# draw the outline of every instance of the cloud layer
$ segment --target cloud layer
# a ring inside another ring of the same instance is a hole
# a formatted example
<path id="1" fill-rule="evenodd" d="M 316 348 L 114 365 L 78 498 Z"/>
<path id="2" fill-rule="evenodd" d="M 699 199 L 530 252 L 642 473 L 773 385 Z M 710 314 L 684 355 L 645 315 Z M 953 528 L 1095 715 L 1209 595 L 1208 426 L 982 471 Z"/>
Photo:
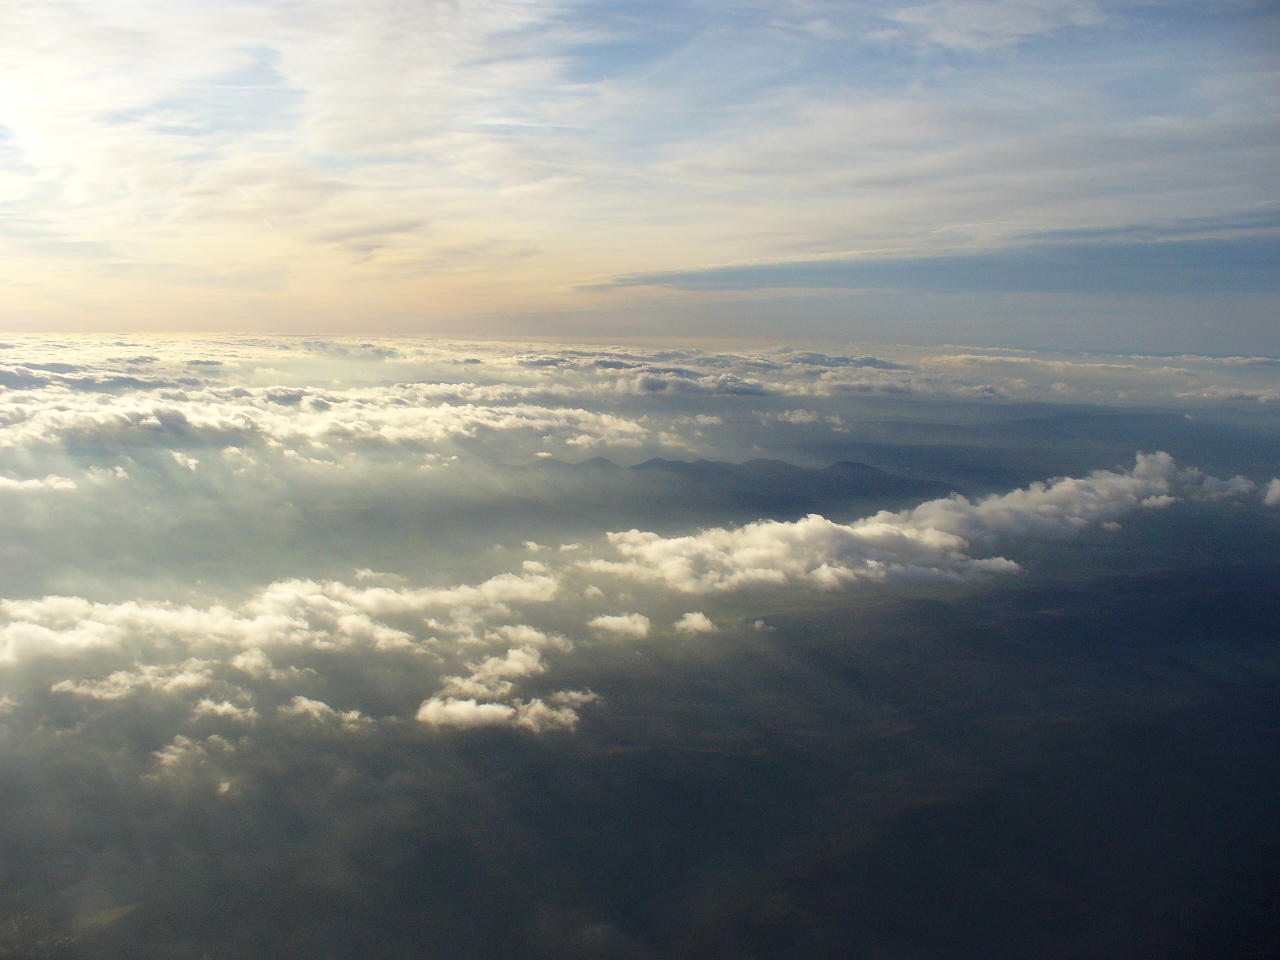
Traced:
<path id="1" fill-rule="evenodd" d="M 0 657 L 10 730 L 52 708 L 95 727 L 120 722 L 121 711 L 143 711 L 162 741 L 152 751 L 154 777 L 209 761 L 215 747 L 220 771 L 230 770 L 234 735 L 290 727 L 321 737 L 345 736 L 410 722 L 441 729 L 512 727 L 535 733 L 573 730 L 595 693 L 556 685 L 556 665 L 582 644 L 644 642 L 658 616 L 683 594 L 708 596 L 854 589 L 857 585 L 968 581 L 1020 571 L 1020 564 L 995 550 L 1015 552 L 1023 541 L 1063 538 L 1120 520 L 1136 510 L 1165 508 L 1184 498 L 1211 500 L 1256 496 L 1256 485 L 1244 478 L 1217 480 L 1161 454 L 1139 455 L 1133 469 L 1057 480 L 975 500 L 958 495 L 842 524 L 815 514 L 793 522 L 763 521 L 672 537 L 636 530 L 608 533 L 602 540 L 560 552 L 552 564 L 526 560 L 521 571 L 500 573 L 478 583 L 435 588 L 289 580 L 272 583 L 236 605 L 193 606 L 168 602 L 94 602 L 70 595 L 0 601 Z M 687 612 L 671 625 L 669 635 L 707 635 L 719 632 L 713 615 Z M 595 613 L 627 601 L 629 580 L 645 585 L 651 612 Z"/>
<path id="2" fill-rule="evenodd" d="M 751 349 L 461 341 L 95 338 L 6 340 L 0 347 L 0 826 L 5 839 L 0 954 L 299 956 L 369 950 L 369 930 L 408 955 L 426 941 L 445 958 L 501 954 L 497 939 L 549 956 L 643 956 L 646 933 L 596 896 L 641 861 L 655 864 L 614 902 L 651 883 L 684 911 L 711 888 L 708 928 L 722 938 L 723 853 L 759 839 L 786 851 L 850 835 L 860 858 L 891 811 L 935 810 L 955 774 L 957 731 L 979 727 L 963 782 L 992 783 L 981 757 L 1007 757 L 1007 730 L 1024 728 L 1028 690 L 1042 691 L 1047 728 L 1076 736 L 1078 711 L 1145 697 L 1119 682 L 1137 619 L 1164 651 L 1172 599 L 1199 610 L 1209 562 L 1225 622 L 1197 639 L 1270 628 L 1231 585 L 1252 575 L 1265 593 L 1280 501 L 1275 358 L 1056 354 L 1022 350 L 809 344 Z M 959 622 L 1035 660 L 1015 683 L 973 649 Z M 1146 576 L 1160 600 L 1128 599 L 1112 635 L 1079 632 Z M 1152 703 L 1158 713 L 1207 687 L 1198 666 Z M 1105 646 L 1108 655 L 1085 694 L 1063 677 Z M 1253 655 L 1215 665 L 1215 678 L 1257 668 Z M 1028 754 L 1045 764 L 1043 725 L 1033 725 Z M 857 830 L 824 825 L 835 806 Z"/>
<path id="3" fill-rule="evenodd" d="M 731 645 L 747 598 L 773 596 L 792 602 L 867 586 L 973 583 L 1020 572 L 1027 543 L 1064 539 L 1185 501 L 1250 510 L 1277 502 L 1272 473 L 1216 477 L 1161 453 L 1140 453 L 1133 465 L 1018 485 L 998 482 L 905 505 L 902 491 L 964 488 L 976 473 L 962 443 L 991 468 L 1031 437 L 1045 445 L 1079 434 L 1078 460 L 1156 431 L 1211 453 L 1235 448 L 1212 442 L 1267 401 L 1218 414 L 1209 388 L 1266 388 L 1277 368 L 1267 357 L 1094 357 L 964 349 L 826 352 L 783 347 L 752 353 L 526 344 L 251 340 L 210 341 L 15 341 L 5 348 L 0 413 L 0 480 L 9 596 L 0 600 L 0 671 L 8 729 L 56 721 L 60 729 L 121 730 L 125 717 L 144 718 L 150 734 L 131 748 L 146 777 L 210 766 L 228 783 L 240 738 L 381 736 L 383 730 L 569 732 L 607 704 L 575 676 L 578 666 L 635 645 L 681 641 Z M 945 478 L 928 482 L 846 462 L 821 471 L 758 457 L 761 452 L 810 449 L 823 458 L 851 448 Z M 1049 413 L 1014 398 L 1095 397 L 1170 404 L 1170 413 Z M 800 484 L 820 482 L 838 514 L 797 511 Z M 1251 447 L 1265 458 L 1269 434 L 1258 426 Z M 676 459 L 717 450 L 725 461 Z M 1198 387 L 1196 415 L 1178 412 Z M 1017 476 L 1017 458 L 990 477 Z M 650 521 L 629 529 L 616 521 L 625 515 Z M 757 503 L 782 515 L 745 514 Z"/>

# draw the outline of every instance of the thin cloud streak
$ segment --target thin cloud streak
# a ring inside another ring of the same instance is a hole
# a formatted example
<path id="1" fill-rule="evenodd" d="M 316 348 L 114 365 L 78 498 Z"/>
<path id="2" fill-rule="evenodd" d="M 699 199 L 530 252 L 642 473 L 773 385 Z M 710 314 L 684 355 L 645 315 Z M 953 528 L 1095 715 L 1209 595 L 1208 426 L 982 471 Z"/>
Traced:
<path id="1" fill-rule="evenodd" d="M 1153 243 L 1040 244 L 984 253 L 925 257 L 791 262 L 720 267 L 697 271 L 632 275 L 617 278 L 602 287 L 665 286 L 686 290 L 755 290 L 778 288 L 890 289 L 943 292 L 1136 293 L 1262 292 L 1280 290 L 1280 274 L 1274 268 L 1280 260 L 1280 240 L 1247 238 Z"/>

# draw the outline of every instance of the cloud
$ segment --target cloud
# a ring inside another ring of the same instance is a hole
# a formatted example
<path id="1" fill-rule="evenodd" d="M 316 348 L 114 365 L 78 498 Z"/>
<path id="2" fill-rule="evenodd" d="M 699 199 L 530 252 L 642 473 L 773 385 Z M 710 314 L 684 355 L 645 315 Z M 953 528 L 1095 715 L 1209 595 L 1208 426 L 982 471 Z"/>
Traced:
<path id="1" fill-rule="evenodd" d="M 514 688 L 513 680 L 544 673 L 547 667 L 538 648 L 534 646 L 509 648 L 504 656 L 492 656 L 479 663 L 467 664 L 471 672 L 465 676 L 450 676 L 444 678 L 443 693 L 451 697 L 466 697 L 490 699 L 498 699 L 510 696 Z"/>
<path id="2" fill-rule="evenodd" d="M 277 712 L 282 716 L 298 718 L 317 724 L 335 724 L 345 729 L 353 730 L 370 723 L 369 718 L 362 715 L 359 710 L 338 711 L 322 701 L 312 699 L 301 695 L 296 695 L 288 703 L 277 708 Z"/>
<path id="3" fill-rule="evenodd" d="M 16 723 L 46 707 L 71 723 L 145 714 L 164 742 L 255 734 L 324 740 L 349 729 L 395 729 L 426 708 L 427 726 L 490 725 L 532 732 L 570 729 L 597 708 L 583 682 L 565 680 L 595 642 L 643 640 L 659 625 L 731 644 L 737 615 L 719 610 L 717 598 L 756 590 L 831 591 L 869 583 L 967 580 L 1019 568 L 1021 539 L 1064 536 L 1188 498 L 1273 497 L 1245 476 L 1217 480 L 1152 454 L 1127 471 L 1100 471 L 991 496 L 953 497 L 849 520 L 855 508 L 803 517 L 791 491 L 770 490 L 758 512 L 714 477 L 741 475 L 740 462 L 792 451 L 826 464 L 854 449 L 903 459 L 904 469 L 954 470 L 954 450 L 935 457 L 921 442 L 937 437 L 984 452 L 1032 430 L 988 397 L 1036 397 L 1062 383 L 1081 396 L 1133 390 L 1133 402 L 1172 405 L 1164 419 L 1199 438 L 1174 394 L 1187 386 L 1261 389 L 1275 371 L 1267 358 L 1103 357 L 973 349 L 756 350 L 233 338 L 199 341 L 92 338 L 70 343 L 30 337 L 21 344 L 22 369 L 35 376 L 0 394 L 0 492 L 22 497 L 23 509 L 0 513 L 9 598 L 0 600 L 0 658 Z M 712 476 L 696 505 L 689 485 L 661 483 L 621 462 L 577 462 L 598 442 L 639 464 L 653 459 L 652 444 L 711 452 L 732 464 Z M 896 405 L 895 396 L 975 399 L 962 407 L 930 406 L 964 422 L 921 423 L 918 402 Z M 1113 413 L 1070 421 L 1081 438 L 1107 435 Z M 125 383 L 129 371 L 144 369 L 147 382 Z M 971 477 L 969 462 L 946 477 Z"/>
<path id="4" fill-rule="evenodd" d="M 1232 402 L 1243 402 L 1266 404 L 1280 401 L 1280 387 L 1255 389 L 1235 387 L 1209 386 L 1195 390 L 1187 390 L 1179 392 L 1178 397 L 1186 399 L 1199 399 Z"/>
<path id="5" fill-rule="evenodd" d="M 1207 499 L 1226 499 L 1233 498 L 1250 493 L 1257 489 L 1257 484 L 1243 476 L 1237 476 L 1226 479 L 1206 477 L 1201 481 L 1201 494 Z"/>
<path id="6" fill-rule="evenodd" d="M 637 446 L 650 435 L 644 426 L 620 416 L 582 409 L 518 404 L 501 406 L 441 402 L 432 388 L 403 384 L 387 388 L 334 392 L 321 396 L 267 389 L 245 389 L 171 392 L 164 399 L 137 395 L 106 408 L 90 397 L 78 402 L 60 393 L 29 397 L 21 404 L 7 404 L 13 418 L 0 429 L 0 446 L 17 447 L 67 443 L 145 448 L 160 443 L 174 443 L 189 447 L 237 447 L 275 442 L 297 447 L 336 445 L 430 445 L 453 439 L 471 439 L 490 433 L 526 432 L 536 437 L 557 436 L 571 446 Z M 298 406 L 297 412 L 279 408 Z"/>
<path id="7" fill-rule="evenodd" d="M 834 522 L 815 514 L 796 522 L 758 521 L 737 529 L 714 528 L 692 536 L 669 538 L 636 530 L 609 534 L 609 542 L 623 560 L 589 560 L 585 566 L 595 571 L 659 583 L 685 593 L 702 593 L 778 587 L 800 583 L 831 589 L 858 579 L 883 579 L 916 576 L 925 578 L 948 574 L 957 577 L 978 572 L 1017 569 L 1017 565 L 1000 557 L 977 561 L 962 553 L 967 544 L 962 538 L 942 532 L 893 523 L 867 524 L 857 528 Z"/>
<path id="8" fill-rule="evenodd" d="M 1271 266 L 1280 254 L 1280 240 L 1249 238 L 1132 243 L 1108 242 L 1006 246 L 986 253 L 960 252 L 931 256 L 780 262 L 622 276 L 610 281 L 614 287 L 661 286 L 700 291 L 758 290 L 775 288 L 896 289 L 944 292 L 1098 293 L 1275 291 L 1280 285 Z"/>
<path id="9" fill-rule="evenodd" d="M 226 700 L 216 701 L 210 698 L 206 698 L 197 702 L 193 710 L 193 715 L 197 717 L 210 717 L 219 720 L 225 720 L 229 719 L 251 725 L 258 719 L 258 712 L 251 706 L 247 706 L 231 702 Z"/>
<path id="10" fill-rule="evenodd" d="M 41 479 L 17 480 L 0 476 L 0 492 L 40 492 L 72 490 L 76 489 L 76 483 L 68 478 L 50 474 Z"/>
<path id="11" fill-rule="evenodd" d="M 444 588 L 351 586 L 337 581 L 282 580 L 263 587 L 239 604 L 202 606 L 164 602 L 105 603 L 64 596 L 0 601 L 0 671 L 36 702 L 50 695 L 60 699 L 60 716 L 109 717 L 143 711 L 157 731 L 169 730 L 170 744 L 155 754 L 156 775 L 214 768 L 223 779 L 231 775 L 233 749 L 208 739 L 211 726 L 222 737 L 250 727 L 261 735 L 321 738 L 344 732 L 371 731 L 409 716 L 439 727 L 507 726 L 535 733 L 574 729 L 582 706 L 597 699 L 591 691 L 542 686 L 538 696 L 519 696 L 521 685 L 549 672 L 548 654 L 563 656 L 574 648 L 563 634 L 508 619 L 513 607 L 544 608 L 559 595 L 559 573 L 501 573 L 480 582 Z"/>
<path id="12" fill-rule="evenodd" d="M 598 558 L 582 562 L 585 569 L 659 584 L 684 593 L 697 594 L 799 586 L 831 590 L 860 581 L 961 580 L 1020 569 L 1017 563 L 1002 556 L 974 556 L 974 551 L 1016 538 L 1061 538 L 1115 520 L 1136 509 L 1169 505 L 1181 494 L 1208 498 L 1237 495 L 1254 488 L 1245 478 L 1222 481 L 1177 466 L 1167 453 L 1140 455 L 1129 472 L 1096 471 L 1083 478 L 1065 478 L 974 501 L 958 494 L 899 512 L 883 512 L 845 525 L 814 514 L 794 522 L 758 521 L 736 528 L 714 528 L 689 536 L 667 537 L 634 529 L 608 534 L 608 543 L 621 559 Z"/>
<path id="13" fill-rule="evenodd" d="M 508 726 L 527 729 L 535 733 L 564 729 L 572 730 L 578 722 L 578 714 L 570 707 L 553 707 L 539 699 L 518 703 L 514 706 L 495 703 L 481 703 L 472 699 L 432 698 L 422 703 L 416 715 L 417 721 L 432 726 L 468 729 L 482 727 Z"/>
<path id="14" fill-rule="evenodd" d="M 584 810 L 608 824 L 648 823 L 672 792 L 721 798 L 725 782 L 760 783 L 778 730 L 813 757 L 835 736 L 916 737 L 898 685 L 877 702 L 866 674 L 822 639 L 840 610 L 857 612 L 858 660 L 912 625 L 898 610 L 985 611 L 987 588 L 904 590 L 902 584 L 995 580 L 1003 623 L 1049 623 L 1067 644 L 1075 633 L 1042 602 L 1067 564 L 1073 612 L 1115 612 L 1075 574 L 1118 565 L 1166 598 L 1170 573 L 1206 560 L 1174 556 L 1181 542 L 1216 543 L 1255 519 L 1256 564 L 1266 564 L 1262 500 L 1280 501 L 1266 412 L 1173 396 L 1180 389 L 1274 386 L 1275 363 L 894 346 L 712 349 L 435 341 L 115 338 L 22 338 L 5 353 L 41 379 L 0 392 L 0 476 L 11 481 L 0 523 L 0 744 L 9 845 L 3 868 L 23 900 L 83 938 L 76 946 L 102 955 L 137 956 L 139 935 L 181 955 L 278 954 L 377 928 L 395 954 L 420 948 L 423 916 L 442 917 L 436 944 L 445 954 L 495 956 L 535 928 L 534 954 L 574 944 L 627 948 L 615 938 L 565 940 L 610 910 L 589 911 L 563 924 L 553 915 L 582 886 L 560 868 L 596 838 L 563 822 L 565 811 Z M 135 901 L 140 909 L 92 944 L 75 917 Z M 898 649 L 907 664 L 936 648 L 938 668 L 957 676 L 944 631 Z M 352 910 L 278 912 L 281 888 Z M 570 439 L 635 437 L 593 462 Z M 206 922 L 215 899 L 246 921 L 230 935 Z M 39 954 L 38 941 L 2 917 L 9 949 Z M 1127 458 L 1167 434 L 1178 457 Z M 877 464 L 887 486 L 868 495 L 867 470 L 844 460 Z M 1052 383 L 1068 385 L 1071 407 L 1043 402 Z M 634 391 L 637 376 L 695 387 Z M 480 901 L 488 905 L 476 924 L 450 924 Z M 1003 574 L 1034 568 L 1027 593 Z M 665 956 L 667 944 L 644 941 L 631 950 Z M 915 698 L 937 714 L 934 683 Z M 1083 541 L 1044 548 L 1038 540 L 1076 536 Z"/>
<path id="15" fill-rule="evenodd" d="M 156 779 L 181 776 L 192 769 L 227 761 L 236 753 L 236 744 L 217 734 L 201 739 L 196 739 L 180 734 L 174 737 L 167 745 L 153 753 L 155 769 L 150 776 Z"/>
<path id="16" fill-rule="evenodd" d="M 579 714 L 573 707 L 592 702 L 598 698 L 589 692 L 571 691 L 564 691 L 550 698 L 564 705 L 554 707 L 541 699 L 534 699 L 524 702 L 517 702 L 514 726 L 538 733 L 560 730 L 571 731 L 575 729 L 579 721 Z"/>
<path id="17" fill-rule="evenodd" d="M 642 614 L 634 613 L 623 615 L 604 615 L 598 616 L 589 621 L 588 625 L 598 631 L 629 639 L 640 639 L 647 636 L 651 626 L 649 618 Z"/>
<path id="18" fill-rule="evenodd" d="M 244 731 L 321 738 L 358 730 L 372 731 L 412 718 L 435 729 L 501 727 L 536 733 L 575 730 L 583 707 L 599 699 L 591 691 L 555 682 L 580 646 L 602 638 L 642 641 L 665 606 L 683 595 L 713 595 L 775 589 L 829 591 L 869 583 L 964 580 L 1021 569 L 1002 553 L 1029 539 L 1063 538 L 1093 527 L 1111 527 L 1131 511 L 1167 507 L 1182 499 L 1244 498 L 1258 488 L 1247 478 L 1218 479 L 1160 454 L 1139 455 L 1133 468 L 1059 479 L 977 499 L 956 495 L 842 524 L 815 514 L 790 522 L 763 520 L 675 537 L 634 530 L 613 532 L 574 551 L 545 551 L 535 570 L 496 574 L 469 584 L 435 588 L 380 578 L 387 585 L 298 578 L 274 581 L 235 603 L 106 602 L 68 596 L 0 600 L 0 666 L 8 678 L 6 723 L 54 697 L 60 717 L 88 722 L 141 710 L 168 744 L 154 755 L 155 775 L 202 770 L 200 783 L 234 780 L 236 740 Z M 686 612 L 671 624 L 677 634 L 730 637 L 705 611 Z M 658 591 L 644 596 L 650 612 L 583 615 L 591 606 L 639 602 L 625 590 L 629 580 Z M 1271 481 L 1262 497 L 1268 505 L 1280 501 L 1280 481 Z M 510 556 L 522 564 L 523 548 Z"/>
<path id="19" fill-rule="evenodd" d="M 320 0 L 301 23 L 288 3 L 123 2 L 106 9 L 21 1 L 0 55 L 8 134 L 0 151 L 0 192 L 24 270 L 7 307 L 68 327 L 97 323 L 236 325 L 248 314 L 277 329 L 352 327 L 354 311 L 381 329 L 402 329 L 422 316 L 422 284 L 431 284 L 435 323 L 500 323 L 531 310 L 561 334 L 575 311 L 599 321 L 619 304 L 614 296 L 574 295 L 594 278 L 665 273 L 722 262 L 758 263 L 936 252 L 940 244 L 971 254 L 1014 236 L 1123 228 L 1177 209 L 1205 222 L 1267 201 L 1273 134 L 1256 122 L 1270 96 L 1269 49 L 1225 38 L 1250 20 L 1213 5 L 1163 20 L 1157 8 L 1131 4 L 1117 17 L 1086 0 L 1002 0 L 913 4 L 738 4 L 730 25 L 705 4 L 673 3 L 661 15 L 592 5 L 367 2 L 359 10 Z M 622 227 L 609 245 L 598 242 L 601 212 Z M 1131 78 L 1166 76 L 1156 94 Z M 1090 40 L 1106 26 L 1107 57 Z M 784 331 L 808 320 L 791 310 Z M 1229 167 L 1231 182 L 1206 175 Z M 1055 44 L 1050 58 L 1030 42 Z"/>
<path id="20" fill-rule="evenodd" d="M 898 494 L 854 500 L 858 468 L 816 469 L 844 457 L 869 455 L 892 470 L 1007 491 L 1044 464 L 1113 462 L 1097 421 L 1120 411 L 1083 415 L 1065 438 L 1051 408 L 987 402 L 981 391 L 1044 378 L 1083 390 L 1142 384 L 1141 402 L 1183 380 L 1167 360 L 1061 357 L 1018 351 L 987 362 L 980 350 L 719 351 L 281 341 L 143 345 L 122 343 L 22 351 L 36 363 L 76 362 L 0 396 L 0 469 L 23 509 L 0 512 L 0 748 L 13 785 L 9 824 L 25 838 L 9 868 L 30 891 L 60 905 L 128 898 L 181 919 L 203 915 L 211 890 L 249 901 L 282 884 L 367 904 L 367 890 L 400 890 L 405 874 L 509 868 L 511 850 L 531 851 L 521 875 L 541 877 L 545 814 L 583 795 L 644 813 L 634 791 L 598 790 L 621 770 L 638 783 L 671 761 L 722 783 L 725 763 L 757 766 L 761 754 L 740 735 L 753 724 L 806 727 L 780 686 L 715 700 L 720 721 L 692 715 L 709 703 L 677 684 L 669 701 L 653 701 L 644 662 L 668 662 L 653 682 L 734 676 L 775 626 L 781 638 L 819 609 L 853 605 L 864 585 L 967 581 L 1050 565 L 1030 540 L 1067 537 L 1165 507 L 1172 526 L 1178 500 L 1232 498 L 1240 507 L 1209 506 L 1196 523 L 1280 501 L 1280 483 L 1210 477 L 1159 454 L 1002 493 L 908 503 Z M 565 456 L 574 437 L 616 435 L 689 444 L 706 462 L 666 462 L 672 474 L 711 476 L 701 503 L 688 483 L 641 481 L 635 466 L 659 452 L 623 445 L 614 463 Z M 193 358 L 218 359 L 190 384 L 83 390 L 58 378 L 105 376 L 124 367 L 108 358 L 144 356 L 161 380 Z M 792 478 L 759 513 L 721 479 L 759 470 Z M 1177 361 L 1202 382 L 1252 383 L 1275 374 L 1268 364 L 1220 364 Z M 833 477 L 829 514 L 800 517 L 794 505 L 819 475 Z M 46 862 L 67 836 L 94 838 L 87 859 Z M 1124 543 L 1150 564 L 1169 561 L 1161 542 Z M 629 376 L 705 387 L 633 392 Z M 1265 456 L 1270 447 L 1222 443 L 1218 457 Z M 533 880 L 531 922 L 543 923 L 546 883 Z M 1155 423 L 1196 424 L 1170 399 Z M 561 774 L 604 762 L 605 780 Z M 218 952 L 208 936 L 191 954 Z M 504 411 L 525 424 L 501 430 Z"/>
<path id="21" fill-rule="evenodd" d="M 507 725 L 513 721 L 516 713 L 515 708 L 506 704 L 488 703 L 478 703 L 475 699 L 433 698 L 423 702 L 417 712 L 416 717 L 420 722 L 435 726 L 470 728 L 485 726 Z"/>
<path id="22" fill-rule="evenodd" d="M 693 635 L 715 633 L 719 629 L 712 620 L 703 613 L 694 611 L 686 613 L 672 625 L 675 632 Z"/>
<path id="23" fill-rule="evenodd" d="M 1280 478 L 1272 478 L 1266 486 L 1263 496 L 1263 501 L 1266 506 L 1280 506 Z"/>
<path id="24" fill-rule="evenodd" d="M 190 659 L 179 664 L 141 665 L 134 671 L 119 670 L 99 679 L 77 681 L 67 680 L 57 682 L 50 687 L 50 691 L 101 700 L 119 700 L 133 695 L 141 689 L 172 694 L 182 694 L 206 688 L 213 683 L 212 661 Z M 212 705 L 204 711 L 226 715 L 227 711 Z M 212 700 L 202 700 L 200 704 L 213 704 Z"/>
<path id="25" fill-rule="evenodd" d="M 1106 440 L 1094 459 L 1054 462 L 1057 473 L 1108 463 L 1142 445 L 1175 448 L 1192 458 L 1225 457 L 1236 472 L 1271 469 L 1264 440 L 1242 442 L 1236 455 L 1211 446 L 1215 412 L 1235 399 L 1262 402 L 1275 393 L 1273 365 L 1258 357 L 1229 362 L 1193 357 L 1110 356 L 882 346 L 879 350 L 726 350 L 451 342 L 212 338 L 205 340 L 87 338 L 73 342 L 26 337 L 18 355 L 49 382 L 2 391 L 0 409 L 0 497 L 23 497 L 23 510 L 0 511 L 0 536 L 8 545 L 10 595 L 57 593 L 97 596 L 95 581 L 133 581 L 123 595 L 184 596 L 197 576 L 228 597 L 292 579 L 376 587 L 385 582 L 351 577 L 352 567 L 403 576 L 427 543 L 454 543 L 459 559 L 503 541 L 580 542 L 610 525 L 671 533 L 691 517 L 691 506 L 626 467 L 651 459 L 791 459 L 799 453 L 817 464 L 880 457 L 865 443 L 941 442 L 943 433 L 917 425 L 892 430 L 860 405 L 915 398 L 1150 405 L 1209 417 L 1155 428 L 1155 421 L 1064 419 L 1075 444 L 1091 432 Z M 789 501 L 783 490 L 734 510 L 729 495 L 707 487 L 705 522 L 716 525 L 763 516 L 792 520 L 803 510 L 833 511 L 831 501 Z M 954 441 L 988 448 L 1008 443 L 995 423 L 960 425 Z M 142 368 L 166 385 L 118 386 L 108 391 L 79 389 L 79 380 L 105 381 Z M 581 462 L 598 453 L 620 467 L 609 474 Z M 918 411 L 881 406 L 883 417 L 919 420 Z M 1034 474 L 1035 464 L 987 486 L 994 489 Z M 484 572 L 474 565 L 458 578 L 475 587 Z M 654 378 L 661 390 L 634 389 L 640 378 Z M 938 478 L 964 487 L 963 473 Z M 993 406 L 977 420 L 1001 419 Z M 1036 434 L 1032 422 L 1008 429 Z M 937 469 L 917 462 L 906 471 Z"/>
<path id="26" fill-rule="evenodd" d="M 899 8 L 883 15 L 888 19 L 902 25 L 911 38 L 940 47 L 969 52 L 986 52 L 1073 27 L 1095 27 L 1107 22 L 1100 5 L 1092 0 L 962 0 L 941 0 L 937 2 Z"/>
<path id="27" fill-rule="evenodd" d="M 1026 239 L 1042 241 L 1123 240 L 1164 240 L 1191 235 L 1207 236 L 1236 235 L 1256 233 L 1269 234 L 1280 229 L 1280 210 L 1267 207 L 1214 216 L 1182 218 L 1139 224 L 1131 224 L 1103 227 L 1072 228 L 1035 232 L 1026 235 Z"/>

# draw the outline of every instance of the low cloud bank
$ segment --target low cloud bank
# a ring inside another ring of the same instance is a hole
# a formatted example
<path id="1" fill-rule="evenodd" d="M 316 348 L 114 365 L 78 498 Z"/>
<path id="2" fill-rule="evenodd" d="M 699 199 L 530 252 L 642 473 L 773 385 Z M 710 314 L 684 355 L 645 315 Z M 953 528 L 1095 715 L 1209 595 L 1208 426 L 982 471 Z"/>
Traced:
<path id="1" fill-rule="evenodd" d="M 352 575 L 358 583 L 297 579 L 276 581 L 237 604 L 200 605 L 131 601 L 110 603 L 69 596 L 0 600 L 0 692 L 4 727 L 14 733 L 57 717 L 67 730 L 111 731 L 111 720 L 142 713 L 158 738 L 150 749 L 148 778 L 217 767 L 216 783 L 229 782 L 239 739 L 247 734 L 327 739 L 369 735 L 386 726 L 442 731 L 503 727 L 535 734 L 575 730 L 586 707 L 605 710 L 594 693 L 556 680 L 584 645 L 639 643 L 655 634 L 731 644 L 734 632 L 713 606 L 677 615 L 682 598 L 775 590 L 830 591 L 868 583 L 959 581 L 1019 571 L 1017 544 L 1114 524 L 1131 512 L 1165 508 L 1181 500 L 1252 500 L 1280 504 L 1280 479 L 1262 489 L 1245 478 L 1218 479 L 1176 463 L 1167 453 L 1140 454 L 1129 471 L 1100 470 L 974 500 L 956 495 L 842 524 L 814 514 L 792 522 L 762 521 L 666 537 L 645 530 L 618 531 L 568 550 L 537 550 L 540 559 L 471 584 L 420 588 L 361 569 Z"/>
<path id="2" fill-rule="evenodd" d="M 857 581 L 956 580 L 1019 570 L 1018 563 L 1002 556 L 974 556 L 975 552 L 1020 537 L 1063 537 L 1092 526 L 1113 522 L 1133 510 L 1165 507 L 1182 497 L 1214 499 L 1251 493 L 1256 485 L 1242 476 L 1223 481 L 1177 465 L 1168 453 L 1140 454 L 1130 471 L 1096 471 L 1083 478 L 1065 478 L 974 501 L 960 495 L 928 501 L 909 511 L 884 512 L 844 525 L 815 514 L 793 522 L 759 521 L 737 528 L 713 528 L 690 536 L 666 537 L 636 529 L 608 534 L 608 542 L 620 559 L 594 558 L 581 563 L 588 570 L 654 583 L 685 593 L 709 593 L 799 585 L 831 590 Z"/>

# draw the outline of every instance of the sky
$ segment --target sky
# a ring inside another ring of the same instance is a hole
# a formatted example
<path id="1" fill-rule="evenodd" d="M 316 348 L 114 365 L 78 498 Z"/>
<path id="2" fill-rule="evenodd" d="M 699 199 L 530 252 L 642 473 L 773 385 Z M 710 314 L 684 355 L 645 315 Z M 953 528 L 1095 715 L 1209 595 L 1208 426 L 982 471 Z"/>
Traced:
<path id="1" fill-rule="evenodd" d="M 1249 0 L 772 0 L 358 0 L 15 0 L 0 5 L 0 956 L 54 960 L 300 958 L 607 960 L 854 957 L 967 960 L 1266 957 L 1279 937 L 1280 660 L 1272 612 L 1280 553 L 1280 124 L 1280 6 Z"/>
<path id="2" fill-rule="evenodd" d="M 1174 353 L 1277 354 L 1277 84 L 1280 22 L 1270 2 L 1102 2 L 1098 0 L 940 0 L 932 3 L 784 2 L 264 2 L 124 0 L 107 4 L 14 0 L 0 12 L 0 308 L 5 329 L 30 332 L 179 331 L 600 338 L 700 336 L 994 345 Z"/>

